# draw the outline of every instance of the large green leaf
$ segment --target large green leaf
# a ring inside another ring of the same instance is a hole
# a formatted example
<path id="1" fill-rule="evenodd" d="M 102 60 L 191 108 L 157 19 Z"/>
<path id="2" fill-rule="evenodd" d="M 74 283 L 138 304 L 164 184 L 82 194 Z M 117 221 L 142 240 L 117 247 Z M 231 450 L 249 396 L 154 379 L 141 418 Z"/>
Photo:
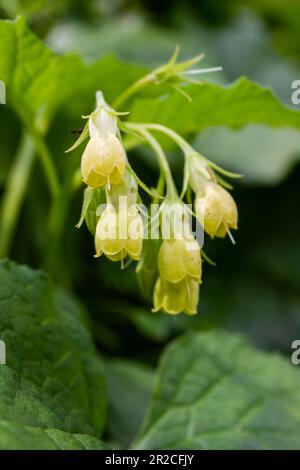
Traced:
<path id="1" fill-rule="evenodd" d="M 60 448 L 74 447 L 77 440 L 80 447 L 97 445 L 95 437 L 100 436 L 104 424 L 106 403 L 101 361 L 97 357 L 87 329 L 84 325 L 78 310 L 73 312 L 71 301 L 63 297 L 61 291 L 54 295 L 49 279 L 40 272 L 3 260 L 0 264 L 0 338 L 6 343 L 7 365 L 0 365 L 0 448 L 28 448 L 53 447 L 53 439 Z M 87 434 L 82 439 L 76 434 Z M 41 437 L 36 441 L 37 433 Z"/>
<path id="2" fill-rule="evenodd" d="M 102 89 L 109 100 L 113 99 L 120 92 L 144 73 L 144 69 L 137 66 L 125 64 L 110 55 L 90 65 L 84 63 L 81 58 L 75 55 L 56 56 L 29 30 L 23 17 L 19 17 L 16 21 L 0 21 L 1 48 L 0 67 L 0 78 L 6 83 L 7 93 L 7 105 L 12 105 L 30 128 L 34 127 L 42 131 L 46 130 L 52 117 L 58 106 L 65 102 L 67 107 L 73 106 L 72 101 L 83 100 L 81 104 L 81 113 L 88 112 L 83 96 L 93 100 L 96 89 Z M 75 81 L 74 77 L 81 77 Z"/>
<path id="3" fill-rule="evenodd" d="M 277 355 L 256 352 L 240 337 L 221 332 L 215 332 L 187 334 L 169 346 L 162 359 L 157 375 L 151 406 L 141 434 L 134 444 L 133 448 L 155 449 L 300 449 L 300 397 L 299 393 L 300 381 L 299 370 Z"/>
<path id="4" fill-rule="evenodd" d="M 0 441 L 1 449 L 8 450 L 94 450 L 103 450 L 107 448 L 101 441 L 91 435 L 83 434 L 73 434 L 62 431 L 58 429 L 47 429 L 38 427 L 28 426 L 18 423 L 0 419 Z"/>
<path id="5" fill-rule="evenodd" d="M 8 103 L 12 102 L 28 123 L 31 118 L 40 129 L 45 128 L 58 105 L 83 93 L 92 95 L 97 88 L 103 90 L 108 100 L 112 100 L 126 87 L 147 71 L 143 68 L 122 62 L 108 56 L 90 65 L 86 64 L 76 55 L 55 56 L 27 27 L 24 18 L 20 17 L 15 21 L 0 21 L 0 28 L 2 51 L 0 62 L 0 78 L 7 83 Z M 227 87 L 205 82 L 202 86 L 191 86 L 186 89 L 194 100 L 191 104 L 180 95 L 175 93 L 163 100 L 143 99 L 137 101 L 130 120 L 153 121 L 169 125 L 182 133 L 197 132 L 205 127 L 217 125 L 236 127 L 251 123 L 260 123 L 276 126 L 288 126 L 300 128 L 300 113 L 282 105 L 268 88 L 261 87 L 257 84 L 244 77 Z M 74 76 L 80 76 L 80 80 L 74 80 Z"/>
<path id="6" fill-rule="evenodd" d="M 191 103 L 179 94 L 174 93 L 166 99 L 152 100 L 145 98 L 136 101 L 130 116 L 131 121 L 154 122 L 166 125 L 183 134 L 198 132 L 207 127 L 214 126 L 223 126 L 235 128 L 252 123 L 264 124 L 276 127 L 288 126 L 300 129 L 300 112 L 286 107 L 278 100 L 269 88 L 265 88 L 246 78 L 242 77 L 229 86 L 222 86 L 210 83 L 205 83 L 199 86 L 193 85 L 186 88 L 187 93 L 193 98 Z"/>

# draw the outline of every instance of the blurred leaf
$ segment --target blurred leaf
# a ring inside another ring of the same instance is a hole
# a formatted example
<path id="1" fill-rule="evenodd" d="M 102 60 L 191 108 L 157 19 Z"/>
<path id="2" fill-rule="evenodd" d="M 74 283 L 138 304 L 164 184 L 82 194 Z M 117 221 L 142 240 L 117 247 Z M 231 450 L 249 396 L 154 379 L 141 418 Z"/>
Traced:
<path id="1" fill-rule="evenodd" d="M 290 55 L 294 55 L 296 59 L 299 59 L 299 54 L 300 50 L 299 46 L 300 28 L 300 6 L 299 2 L 292 0 L 286 0 L 283 2 L 280 0 L 274 0 L 271 2 L 268 0 L 249 0 L 245 2 L 262 16 L 273 31 L 275 40 L 278 47 L 281 50 L 286 54 Z"/>
<path id="2" fill-rule="evenodd" d="M 43 132 L 48 127 L 50 120 L 58 106 L 79 94 L 80 98 L 83 92 L 92 97 L 97 89 L 103 90 L 106 97 L 109 101 L 129 84 L 143 74 L 145 70 L 138 67 L 125 64 L 112 57 L 106 57 L 92 65 L 87 65 L 78 57 L 74 55 L 68 55 L 61 57 L 56 56 L 27 28 L 24 18 L 20 17 L 15 21 L 0 21 L 0 32 L 2 39 L 0 65 L 0 77 L 7 85 L 7 104 L 12 105 L 17 109 L 19 114 L 29 127 L 34 127 Z M 74 80 L 76 76 L 82 79 Z"/>
<path id="3" fill-rule="evenodd" d="M 161 361 L 156 378 L 151 406 L 140 435 L 134 443 L 133 448 L 146 449 L 299 449 L 299 441 L 300 417 L 298 411 L 300 404 L 299 392 L 300 378 L 298 371 L 290 364 L 278 356 L 255 351 L 240 337 L 221 332 L 210 333 L 187 334 L 169 346 Z"/>
<path id="4" fill-rule="evenodd" d="M 0 170 L 0 187 L 5 184 L 6 180 L 8 176 L 10 167 L 12 163 L 12 159 L 11 156 L 14 155 L 17 150 L 18 144 L 20 137 L 20 130 L 18 125 L 13 115 L 6 106 L 0 105 L 0 118 L 1 140 Z"/>
<path id="5" fill-rule="evenodd" d="M 61 292 L 53 298 L 53 290 L 47 277 L 40 272 L 3 260 L 0 264 L 0 312 L 1 340 L 5 342 L 7 354 L 7 364 L 0 366 L 0 392 L 1 400 L 0 448 L 40 448 L 44 446 L 63 448 L 102 447 L 92 436 L 99 436 L 104 425 L 105 415 L 105 395 L 101 361 L 97 358 L 88 332 L 76 314 L 71 313 L 70 300 L 64 299 Z M 83 432 L 86 436 L 75 436 Z M 37 433 L 41 436 L 35 439 Z M 27 429 L 27 436 L 23 435 Z"/>
<path id="6" fill-rule="evenodd" d="M 219 63 L 222 65 L 228 81 L 235 80 L 240 76 L 241 72 L 249 78 L 263 85 L 271 87 L 279 98 L 288 105 L 293 106 L 291 102 L 291 84 L 299 75 L 299 67 L 296 63 L 281 55 L 276 51 L 272 40 L 272 36 L 261 18 L 257 16 L 251 11 L 246 9 L 242 9 L 240 14 L 226 27 L 218 29 L 205 29 L 204 33 L 205 41 L 209 44 L 219 59 Z"/>
<path id="7" fill-rule="evenodd" d="M 286 107 L 277 99 L 270 89 L 263 87 L 243 77 L 229 86 L 223 87 L 217 84 L 205 83 L 199 86 L 191 86 L 184 88 L 192 98 L 192 102 L 187 102 L 181 95 L 173 94 L 166 99 L 140 99 L 135 101 L 129 120 L 136 122 L 154 122 L 168 126 L 182 134 L 198 132 L 209 126 L 223 126 L 237 128 L 247 124 L 254 123 L 264 124 L 276 127 L 288 126 L 300 129 L 300 112 Z"/>
<path id="8" fill-rule="evenodd" d="M 295 337 L 295 332 L 300 330 L 300 297 L 297 293 L 289 292 L 284 284 L 275 279 L 274 273 L 266 274 L 260 270 L 258 262 L 256 272 L 246 273 L 245 270 L 249 268 L 250 263 L 245 260 L 244 265 L 239 268 L 233 264 L 231 273 L 225 270 L 214 273 L 205 273 L 205 286 L 200 303 L 197 326 L 222 327 L 228 330 L 241 333 L 249 338 L 253 344 L 261 348 L 269 350 L 279 350 L 287 356 L 290 352 L 290 346 Z M 240 251 L 240 257 L 245 255 Z M 223 283 L 226 277 L 226 284 Z"/>
<path id="9" fill-rule="evenodd" d="M 224 167 L 244 175 L 242 182 L 252 183 L 269 184 L 277 183 L 285 177 L 300 159 L 300 132 L 290 128 L 274 129 L 268 126 L 250 125 L 242 129 L 236 131 L 222 127 L 213 127 L 202 131 L 197 137 L 194 146 L 202 153 L 210 159 Z"/>
<path id="10" fill-rule="evenodd" d="M 105 374 L 107 382 L 109 399 L 108 428 L 110 434 L 113 440 L 120 444 L 121 448 L 127 448 L 137 433 L 142 422 L 147 408 L 149 404 L 152 390 L 153 380 L 153 373 L 152 369 L 134 362 L 125 360 L 110 360 L 105 363 Z"/>
<path id="11" fill-rule="evenodd" d="M 52 30 L 46 40 L 56 52 L 60 54 L 74 52 L 90 60 L 97 59 L 101 54 L 113 53 L 118 55 L 124 60 L 141 64 L 150 67 L 155 67 L 169 60 L 176 44 L 180 45 L 180 58 L 187 59 L 197 55 L 201 52 L 205 52 L 206 56 L 201 65 L 207 67 L 219 65 L 211 47 L 210 41 L 205 41 L 203 35 L 203 27 L 199 28 L 199 24 L 192 20 L 179 29 L 164 28 L 160 25 L 152 23 L 139 14 L 124 12 L 120 15 L 106 18 L 105 22 L 94 26 L 78 21 L 71 20 L 58 23 Z M 225 81 L 222 73 L 213 73 L 208 76 L 214 81 Z M 148 47 L 151 42 L 151 48 Z"/>

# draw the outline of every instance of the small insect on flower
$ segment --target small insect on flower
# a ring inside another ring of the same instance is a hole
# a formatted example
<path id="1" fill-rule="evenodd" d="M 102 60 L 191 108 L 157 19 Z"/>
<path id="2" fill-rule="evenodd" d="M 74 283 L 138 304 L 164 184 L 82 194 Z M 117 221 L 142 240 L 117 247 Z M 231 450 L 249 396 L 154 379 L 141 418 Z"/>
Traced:
<path id="1" fill-rule="evenodd" d="M 204 221 L 204 229 L 212 238 L 217 237 L 224 238 L 230 229 L 237 229 L 238 219 L 238 212 L 236 204 L 230 193 L 218 184 L 213 182 L 206 184 L 204 192 L 196 195 L 195 202 L 195 211 L 198 219 Z"/>

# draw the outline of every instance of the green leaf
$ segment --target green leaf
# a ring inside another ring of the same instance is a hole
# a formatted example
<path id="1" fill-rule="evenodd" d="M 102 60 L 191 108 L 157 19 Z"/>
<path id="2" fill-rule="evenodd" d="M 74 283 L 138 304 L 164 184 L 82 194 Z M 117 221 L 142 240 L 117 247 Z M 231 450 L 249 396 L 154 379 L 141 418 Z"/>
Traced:
<path id="1" fill-rule="evenodd" d="M 199 86 L 191 86 L 184 88 L 192 98 L 192 103 L 188 102 L 178 94 L 172 94 L 166 99 L 157 100 L 144 98 L 135 101 L 130 117 L 130 121 L 137 122 L 148 122 L 159 123 L 170 127 L 181 134 L 185 134 L 198 132 L 207 127 L 214 126 L 223 126 L 237 128 L 247 124 L 254 123 L 264 124 L 276 127 L 288 126 L 300 129 L 300 112 L 284 106 L 275 96 L 269 88 L 265 88 L 246 78 L 242 77 L 228 87 L 210 83 L 205 83 Z"/>
<path id="2" fill-rule="evenodd" d="M 153 373 L 152 369 L 143 365 L 127 360 L 111 360 L 105 363 L 105 374 L 107 382 L 109 400 L 108 429 L 112 439 L 121 445 L 122 448 L 127 448 L 137 433 L 143 420 L 145 413 L 150 401 L 153 382 Z M 122 391 L 122 400 L 120 400 L 120 391 Z"/>
<path id="3" fill-rule="evenodd" d="M 141 434 L 134 444 L 132 448 L 148 449 L 300 449 L 300 417 L 299 413 L 300 399 L 299 393 L 300 381 L 299 371 L 292 365 L 277 355 L 258 352 L 252 349 L 244 339 L 224 332 L 188 334 L 182 337 L 169 346 L 162 359 L 157 374 L 151 406 Z"/>
<path id="4" fill-rule="evenodd" d="M 85 213 L 84 215 L 86 224 L 90 232 L 93 236 L 95 235 L 96 227 L 99 217 L 97 214 L 97 210 L 99 206 L 106 203 L 106 193 L 104 187 L 96 190 L 91 191 L 91 199 L 89 199 L 87 207 L 85 209 Z"/>
<path id="5" fill-rule="evenodd" d="M 145 73 L 145 69 L 137 66 L 124 63 L 111 56 L 107 56 L 92 64 L 85 64 L 80 57 L 73 55 L 57 56 L 53 53 L 29 30 L 23 17 L 19 17 L 14 21 L 0 21 L 1 48 L 0 65 L 0 79 L 6 83 L 7 93 L 7 105 L 16 109 L 19 115 L 29 128 L 34 128 L 41 132 L 45 132 L 59 106 L 66 102 L 67 107 L 71 107 L 78 101 L 82 100 L 81 113 L 91 111 L 85 108 L 85 97 L 94 99 L 96 90 L 99 89 L 103 91 L 107 100 L 110 101 L 129 85 Z M 75 80 L 74 77 L 80 77 L 80 80 Z"/>
<path id="6" fill-rule="evenodd" d="M 89 205 L 91 204 L 93 197 L 93 188 L 87 187 L 86 187 L 83 193 L 83 201 L 82 208 L 81 212 L 80 219 L 76 226 L 78 228 L 80 228 L 85 219 Z"/>
<path id="7" fill-rule="evenodd" d="M 0 419 L 0 447 L 4 450 L 88 450 L 103 450 L 107 448 L 101 441 L 94 437 L 86 434 L 72 434 L 56 429 L 48 429 L 24 425 L 22 424 Z"/>
<path id="8" fill-rule="evenodd" d="M 0 337 L 6 346 L 7 365 L 0 365 L 0 448 L 51 448 L 55 445 L 60 448 L 75 447 L 77 441 L 77 448 L 101 446 L 95 437 L 99 437 L 104 425 L 106 404 L 102 366 L 96 355 L 90 336 L 77 311 L 71 312 L 72 302 L 62 296 L 62 292 L 54 296 L 51 284 L 44 274 L 8 261 L 0 261 Z M 75 436 L 84 433 L 85 437 Z M 34 439 L 38 433 L 40 438 Z"/>
<path id="9" fill-rule="evenodd" d="M 55 57 L 48 48 L 31 33 L 27 27 L 24 18 L 20 17 L 15 21 L 0 21 L 1 46 L 0 77 L 6 83 L 7 91 L 7 104 L 16 107 L 24 120 L 28 123 L 32 122 L 31 126 L 44 130 L 48 125 L 50 116 L 59 103 L 73 92 L 72 80 L 73 73 L 79 73 L 82 67 L 80 59 L 73 56 Z"/>

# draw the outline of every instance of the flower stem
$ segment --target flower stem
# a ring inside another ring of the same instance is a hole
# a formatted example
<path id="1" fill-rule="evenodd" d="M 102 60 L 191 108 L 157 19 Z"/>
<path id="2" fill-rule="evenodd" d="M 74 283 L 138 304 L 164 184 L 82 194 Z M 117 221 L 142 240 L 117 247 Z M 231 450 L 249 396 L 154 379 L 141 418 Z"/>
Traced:
<path id="1" fill-rule="evenodd" d="M 61 248 L 62 244 L 69 212 L 69 208 L 74 194 L 77 190 L 81 183 L 81 179 L 77 178 L 77 172 L 74 167 L 78 164 L 75 159 L 69 165 L 62 187 L 60 191 L 52 202 L 48 219 L 47 230 L 47 242 L 45 247 L 43 265 L 45 270 L 51 274 L 54 279 L 66 281 L 68 280 L 68 273 L 63 269 L 63 265 L 61 262 Z"/>
<path id="2" fill-rule="evenodd" d="M 28 133 L 32 138 L 34 142 L 37 152 L 38 157 L 41 161 L 44 173 L 49 189 L 50 195 L 54 200 L 59 192 L 60 186 L 55 166 L 48 148 L 45 142 L 42 134 L 29 122 L 24 110 L 20 104 L 16 102 L 11 99 L 12 105 L 14 109 L 15 109 Z"/>
<path id="3" fill-rule="evenodd" d="M 11 168 L 2 200 L 0 224 L 0 256 L 1 258 L 9 256 L 10 251 L 19 215 L 31 172 L 34 160 L 34 145 L 33 140 L 29 137 L 27 133 L 24 133 L 21 139 L 20 145 L 14 162 Z"/>
<path id="4" fill-rule="evenodd" d="M 155 152 L 158 158 L 159 163 L 161 170 L 165 177 L 168 192 L 168 196 L 177 196 L 177 190 L 175 185 L 173 179 L 167 158 L 161 146 L 157 140 L 153 136 L 145 127 L 143 124 L 138 124 L 128 123 L 128 127 L 138 132 L 143 135 Z"/>
<path id="5" fill-rule="evenodd" d="M 122 105 L 131 97 L 135 94 L 137 93 L 147 86 L 155 81 L 155 73 L 151 72 L 135 82 L 130 86 L 127 88 L 113 101 L 112 106 L 115 109 L 117 109 Z"/>
<path id="6" fill-rule="evenodd" d="M 32 129 L 31 134 L 33 139 L 37 150 L 38 155 L 41 161 L 46 179 L 47 181 L 50 193 L 53 200 L 56 198 L 60 191 L 60 184 L 58 180 L 56 169 L 54 164 L 49 150 L 45 142 L 38 132 Z"/>
<path id="7" fill-rule="evenodd" d="M 183 152 L 184 153 L 190 152 L 188 151 L 194 152 L 194 150 L 190 144 L 183 138 L 177 133 L 171 129 L 165 126 L 159 124 L 151 123 L 144 123 L 146 124 L 142 124 L 148 129 L 155 130 L 160 132 L 163 133 L 169 137 L 180 147 Z"/>

